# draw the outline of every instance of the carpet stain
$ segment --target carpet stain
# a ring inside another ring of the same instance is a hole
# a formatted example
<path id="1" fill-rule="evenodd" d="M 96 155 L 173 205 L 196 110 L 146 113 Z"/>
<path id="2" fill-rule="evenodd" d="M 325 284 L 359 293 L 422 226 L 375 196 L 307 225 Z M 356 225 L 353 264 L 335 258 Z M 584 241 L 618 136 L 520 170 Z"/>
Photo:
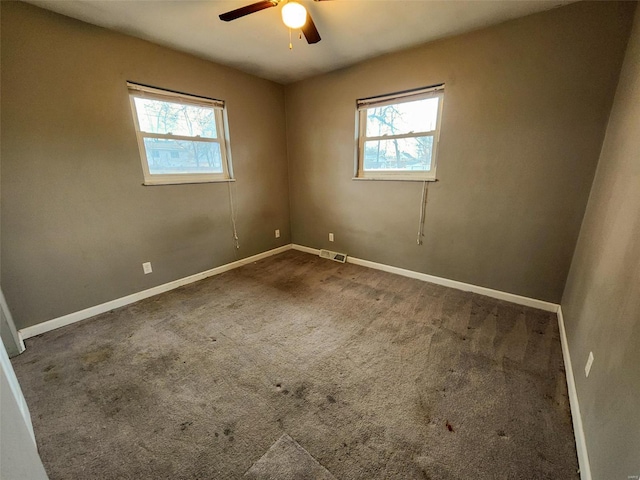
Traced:
<path id="1" fill-rule="evenodd" d="M 60 377 L 59 373 L 55 371 L 49 371 L 45 374 L 44 379 L 47 383 L 48 382 L 54 381 L 59 379 Z"/>
<path id="2" fill-rule="evenodd" d="M 295 389 L 294 393 L 294 397 L 298 399 L 304 399 L 306 398 L 308 386 L 304 383 L 303 383 Z"/>
<path id="3" fill-rule="evenodd" d="M 142 369 L 150 376 L 163 376 L 178 368 L 182 368 L 186 361 L 182 360 L 178 352 L 174 350 L 162 353 L 158 356 L 152 355 L 143 355 L 144 360 Z"/>
<path id="4" fill-rule="evenodd" d="M 96 365 L 104 362 L 108 360 L 112 357 L 113 353 L 113 347 L 109 345 L 106 345 L 82 355 L 82 360 L 84 363 L 86 368 L 91 368 Z"/>
<path id="5" fill-rule="evenodd" d="M 148 393 L 136 384 L 128 383 L 109 387 L 90 389 L 86 391 L 87 398 L 103 412 L 106 418 L 110 418 L 115 416 L 123 410 L 127 410 L 127 414 L 132 413 L 130 409 L 136 410 L 146 402 L 149 400 Z"/>
<path id="6" fill-rule="evenodd" d="M 304 282 L 301 278 L 283 278 L 279 278 L 275 279 L 271 285 L 282 292 L 292 295 L 299 296 L 307 294 L 309 292 L 309 288 Z"/>

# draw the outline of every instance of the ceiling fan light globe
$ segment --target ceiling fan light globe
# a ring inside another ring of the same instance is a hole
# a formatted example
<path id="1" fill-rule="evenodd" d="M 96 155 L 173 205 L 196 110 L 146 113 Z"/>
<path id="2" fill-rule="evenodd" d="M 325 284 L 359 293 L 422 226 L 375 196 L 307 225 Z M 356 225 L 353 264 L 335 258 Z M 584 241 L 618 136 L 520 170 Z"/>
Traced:
<path id="1" fill-rule="evenodd" d="M 307 12 L 304 6 L 299 3 L 291 1 L 287 3 L 283 6 L 281 10 L 282 16 L 283 21 L 286 26 L 293 29 L 297 29 L 302 27 L 306 22 L 307 16 Z"/>

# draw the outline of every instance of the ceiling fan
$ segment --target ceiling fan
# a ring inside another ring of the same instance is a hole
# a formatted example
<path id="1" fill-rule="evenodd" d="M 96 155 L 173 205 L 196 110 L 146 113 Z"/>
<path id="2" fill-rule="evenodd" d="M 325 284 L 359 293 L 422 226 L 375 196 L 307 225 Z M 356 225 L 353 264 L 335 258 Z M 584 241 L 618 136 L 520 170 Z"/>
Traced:
<path id="1" fill-rule="evenodd" d="M 265 0 L 242 7 L 219 15 L 219 18 L 223 21 L 228 22 L 265 9 L 278 6 L 280 3 L 284 3 L 282 10 L 282 16 L 284 24 L 291 29 L 295 29 L 300 28 L 306 39 L 309 44 L 313 44 L 318 43 L 321 39 L 320 35 L 310 15 L 303 5 L 295 1 L 279 0 Z M 323 0 L 313 0 L 317 2 Z"/>

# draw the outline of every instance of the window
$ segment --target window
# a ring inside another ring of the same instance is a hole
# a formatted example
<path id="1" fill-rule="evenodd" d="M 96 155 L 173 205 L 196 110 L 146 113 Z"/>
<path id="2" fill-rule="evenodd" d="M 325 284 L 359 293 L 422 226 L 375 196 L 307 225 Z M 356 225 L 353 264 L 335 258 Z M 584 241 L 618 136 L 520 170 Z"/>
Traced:
<path id="1" fill-rule="evenodd" d="M 189 183 L 198 183 L 231 180 L 230 156 L 228 149 L 228 140 L 225 128 L 225 117 L 224 102 L 216 100 L 182 94 L 144 86 L 128 82 L 130 101 L 137 135 L 143 170 L 146 185 Z"/>
<path id="2" fill-rule="evenodd" d="M 440 86 L 357 100 L 358 118 L 358 148 L 356 172 L 356 178 L 390 180 L 406 180 L 435 181 L 436 163 L 444 89 L 444 84 Z"/>

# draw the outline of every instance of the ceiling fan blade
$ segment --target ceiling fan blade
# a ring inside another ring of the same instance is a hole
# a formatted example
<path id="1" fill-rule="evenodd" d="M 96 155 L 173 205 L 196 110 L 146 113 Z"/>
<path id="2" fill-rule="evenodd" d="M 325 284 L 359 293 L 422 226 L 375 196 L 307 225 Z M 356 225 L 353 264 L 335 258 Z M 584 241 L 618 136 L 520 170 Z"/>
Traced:
<path id="1" fill-rule="evenodd" d="M 320 35 L 309 13 L 307 13 L 307 20 L 305 24 L 301 29 L 306 39 L 309 44 L 313 44 L 318 43 L 321 39 Z"/>
<path id="2" fill-rule="evenodd" d="M 236 19 L 268 8 L 277 6 L 278 2 L 274 1 L 266 0 L 267 1 L 262 1 L 239 8 L 219 15 L 220 19 L 226 22 L 228 22 Z"/>

